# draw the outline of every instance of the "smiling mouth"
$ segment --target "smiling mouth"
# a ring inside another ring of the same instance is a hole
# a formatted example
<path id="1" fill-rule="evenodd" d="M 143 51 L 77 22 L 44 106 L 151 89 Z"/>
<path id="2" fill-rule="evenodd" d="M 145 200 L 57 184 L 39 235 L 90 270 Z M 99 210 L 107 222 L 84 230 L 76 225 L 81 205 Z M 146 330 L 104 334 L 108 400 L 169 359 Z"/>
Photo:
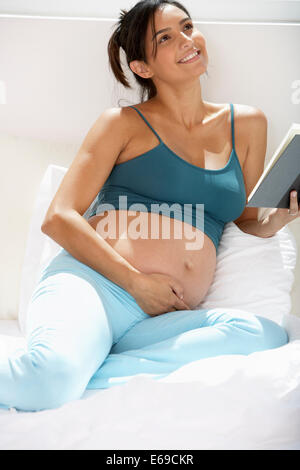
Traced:
<path id="1" fill-rule="evenodd" d="M 182 58 L 179 62 L 178 60 L 178 63 L 186 63 L 191 61 L 195 59 L 201 54 L 201 50 L 197 50 L 197 55 L 195 55 L 191 58 L 185 61 L 184 62 Z"/>

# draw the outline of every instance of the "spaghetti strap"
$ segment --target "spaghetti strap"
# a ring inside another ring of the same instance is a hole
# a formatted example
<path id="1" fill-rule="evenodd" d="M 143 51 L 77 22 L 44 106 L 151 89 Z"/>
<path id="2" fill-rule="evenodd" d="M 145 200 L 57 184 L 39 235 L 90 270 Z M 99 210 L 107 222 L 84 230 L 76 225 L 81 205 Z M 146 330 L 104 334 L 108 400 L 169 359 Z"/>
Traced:
<path id="1" fill-rule="evenodd" d="M 128 106 L 131 107 L 137 111 L 140 115 L 142 118 L 154 133 L 157 137 L 159 139 L 160 143 L 163 143 L 162 139 L 160 137 L 150 124 L 140 111 L 135 107 L 133 106 Z"/>
<path id="2" fill-rule="evenodd" d="M 232 147 L 234 150 L 235 152 L 235 147 L 234 130 L 234 108 L 232 103 L 230 103 L 231 113 L 231 126 L 232 142 Z"/>

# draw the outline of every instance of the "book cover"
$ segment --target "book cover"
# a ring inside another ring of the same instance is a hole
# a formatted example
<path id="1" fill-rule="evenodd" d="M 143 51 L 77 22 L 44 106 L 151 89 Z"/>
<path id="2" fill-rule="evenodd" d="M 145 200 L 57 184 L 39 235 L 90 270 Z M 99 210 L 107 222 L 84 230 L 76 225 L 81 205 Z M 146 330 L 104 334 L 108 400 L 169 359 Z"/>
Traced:
<path id="1" fill-rule="evenodd" d="M 298 203 L 300 203 L 300 124 L 293 123 L 280 145 L 275 152 L 259 180 L 249 196 L 246 207 L 284 208 L 289 208 L 290 204 L 290 193 L 293 189 L 298 191 Z"/>

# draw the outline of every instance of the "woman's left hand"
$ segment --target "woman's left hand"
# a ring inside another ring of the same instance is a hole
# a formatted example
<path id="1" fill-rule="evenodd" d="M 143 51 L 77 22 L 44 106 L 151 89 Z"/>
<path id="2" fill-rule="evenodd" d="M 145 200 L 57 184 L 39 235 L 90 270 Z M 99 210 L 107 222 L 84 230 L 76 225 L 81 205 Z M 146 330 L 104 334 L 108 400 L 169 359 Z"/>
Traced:
<path id="1" fill-rule="evenodd" d="M 276 208 L 272 210 L 269 214 L 269 219 L 276 232 L 295 219 L 300 217 L 300 208 L 298 202 L 297 191 L 290 191 L 290 205 L 289 209 L 283 208 Z M 295 193 L 295 196 L 292 195 Z"/>

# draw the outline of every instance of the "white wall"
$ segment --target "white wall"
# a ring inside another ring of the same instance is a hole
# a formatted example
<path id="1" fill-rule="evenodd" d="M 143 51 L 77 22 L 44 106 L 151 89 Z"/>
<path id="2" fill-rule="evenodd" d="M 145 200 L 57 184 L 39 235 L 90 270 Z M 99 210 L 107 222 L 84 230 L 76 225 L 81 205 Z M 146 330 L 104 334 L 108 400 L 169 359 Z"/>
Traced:
<path id="1" fill-rule="evenodd" d="M 300 0 L 190 0 L 182 0 L 182 4 L 188 9 L 195 20 L 202 21 L 240 21 L 289 22 L 300 21 Z M 120 8 L 130 8 L 138 1 L 118 0 L 111 0 L 107 2 L 96 0 L 55 0 L 48 1 L 23 0 L 0 0 L 0 13 L 10 14 L 50 16 L 118 18 Z"/>
<path id="2" fill-rule="evenodd" d="M 107 43 L 116 20 L 89 20 L 0 17 L 0 82 L 6 91 L 5 104 L 0 105 L 0 131 L 16 135 L 74 143 L 82 140 L 89 127 L 103 109 L 110 106 L 117 106 L 119 98 L 125 98 L 120 104 L 136 103 L 139 99 L 135 81 L 130 70 L 128 77 L 133 86 L 133 90 L 127 90 L 116 82 L 108 66 Z M 210 77 L 201 77 L 204 95 L 207 100 L 248 104 L 262 108 L 269 120 L 267 160 L 275 149 L 292 122 L 300 122 L 300 24 L 261 24 L 205 23 L 195 22 L 206 38 L 209 59 L 208 72 Z"/>

